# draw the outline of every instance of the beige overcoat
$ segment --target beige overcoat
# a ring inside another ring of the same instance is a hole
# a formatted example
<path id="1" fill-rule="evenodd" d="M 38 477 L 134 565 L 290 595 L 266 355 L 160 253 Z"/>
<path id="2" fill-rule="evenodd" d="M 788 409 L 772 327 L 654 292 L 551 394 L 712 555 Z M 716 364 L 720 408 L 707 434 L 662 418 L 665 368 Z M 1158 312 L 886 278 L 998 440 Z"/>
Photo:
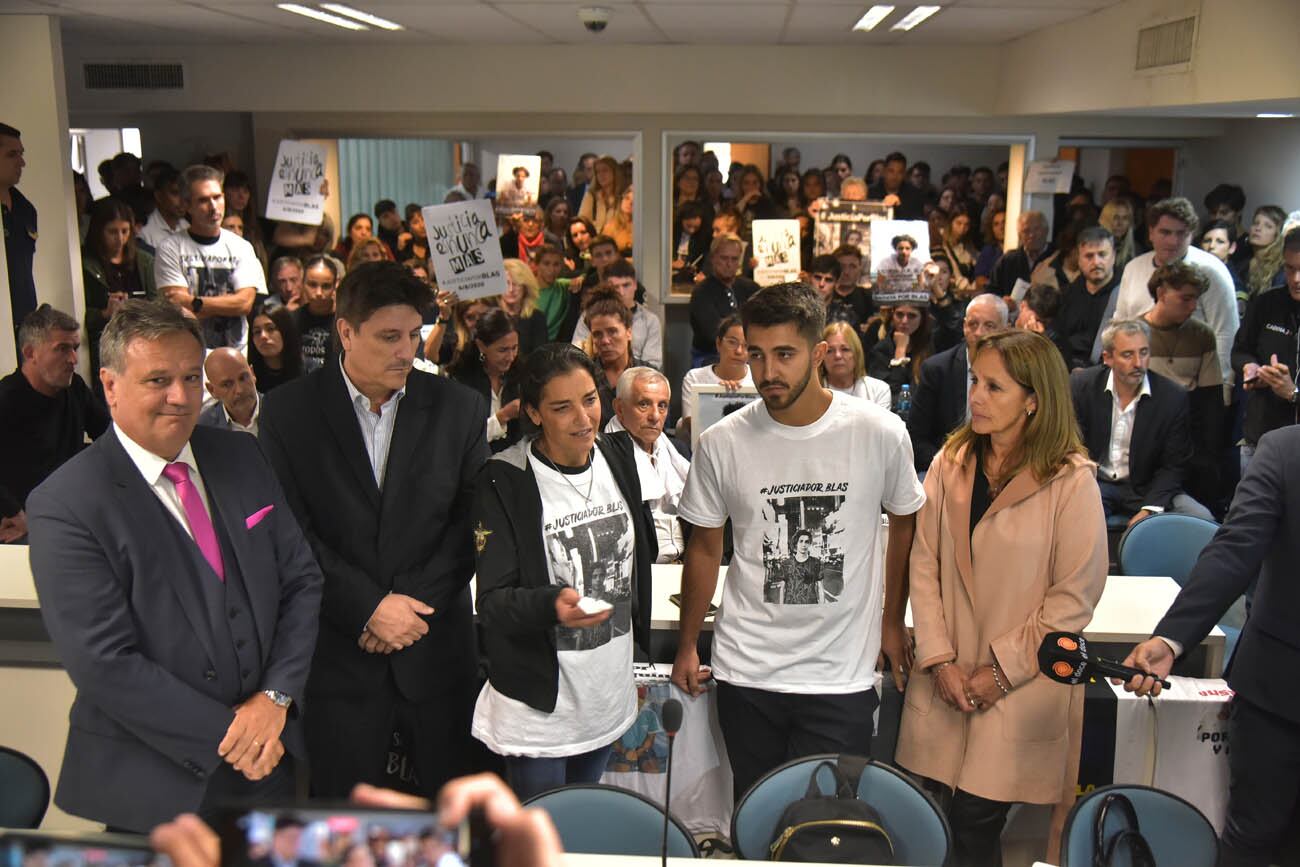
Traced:
<path id="1" fill-rule="evenodd" d="M 996 801 L 1056 804 L 1074 797 L 1082 729 L 1084 686 L 1063 686 L 1038 673 L 1037 651 L 1044 634 L 1053 631 L 1083 632 L 1105 586 L 1108 562 L 1106 526 L 1093 463 L 1079 456 L 1043 483 L 1025 469 L 1011 480 L 970 533 L 971 493 L 976 461 L 967 453 L 959 463 L 939 452 L 925 480 L 927 502 L 919 514 L 910 561 L 911 602 L 915 627 L 916 663 L 907 686 L 896 758 L 909 771 Z M 924 669 L 951 660 L 966 674 L 996 658 L 1010 682 L 1011 693 L 987 709 L 967 715 L 947 706 L 938 693 L 936 680 Z"/>

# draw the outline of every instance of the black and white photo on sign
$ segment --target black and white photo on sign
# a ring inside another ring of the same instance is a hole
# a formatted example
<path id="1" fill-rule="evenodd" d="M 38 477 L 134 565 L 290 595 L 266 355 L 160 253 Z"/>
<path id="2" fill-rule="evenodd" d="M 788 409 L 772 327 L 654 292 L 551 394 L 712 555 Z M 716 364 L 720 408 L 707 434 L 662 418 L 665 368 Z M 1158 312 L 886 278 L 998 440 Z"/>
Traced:
<path id="1" fill-rule="evenodd" d="M 874 220 L 892 220 L 892 209 L 881 202 L 844 201 L 837 199 L 829 199 L 821 202 L 816 212 L 814 225 L 815 255 L 831 254 L 839 247 L 845 245 L 855 247 L 861 252 L 864 262 L 872 262 L 872 236 L 871 227 Z M 864 267 L 858 284 L 864 287 L 870 285 L 870 269 Z"/>
<path id="2" fill-rule="evenodd" d="M 496 181 L 496 209 L 498 214 L 518 213 L 524 209 L 537 205 L 540 186 L 541 158 L 535 155 L 521 155 L 503 154 L 498 157 Z"/>
<path id="3" fill-rule="evenodd" d="M 326 153 L 323 145 L 311 142 L 282 140 L 279 145 L 272 179 L 268 189 L 268 197 L 265 215 L 269 219 L 309 225 L 320 225 L 323 219 L 327 188 L 326 181 Z"/>
<path id="4" fill-rule="evenodd" d="M 504 294 L 507 289 L 503 261 L 496 222 L 490 201 L 480 199 L 423 207 L 422 213 L 426 226 L 430 255 L 439 289 L 456 293 L 460 302 Z"/>
<path id="5" fill-rule="evenodd" d="M 631 628 L 631 573 L 634 539 L 628 514 L 621 502 L 589 506 L 578 512 L 564 515 L 544 524 L 543 532 L 553 583 L 574 588 L 582 596 L 610 603 L 613 607 L 610 618 L 594 627 L 580 628 L 557 627 L 557 651 L 590 650 L 607 644 L 611 639 L 628 633 Z"/>
<path id="6" fill-rule="evenodd" d="M 761 519 L 763 527 L 764 601 L 774 605 L 837 603 L 844 590 L 844 551 L 846 543 L 846 518 L 840 512 L 848 487 L 848 482 L 778 484 L 760 488 Z"/>
<path id="7" fill-rule="evenodd" d="M 923 266 L 930 261 L 930 248 L 929 227 L 927 221 L 877 220 L 871 224 L 871 244 L 872 254 L 870 270 L 874 277 L 872 297 L 877 305 L 890 305 L 902 303 L 928 303 L 929 291 L 922 283 Z"/>
<path id="8" fill-rule="evenodd" d="M 753 272 L 755 281 L 760 287 L 797 280 L 800 269 L 800 234 L 798 221 L 793 219 L 755 220 L 752 224 L 755 263 Z"/>
<path id="9" fill-rule="evenodd" d="M 752 386 L 744 386 L 735 390 L 729 390 L 722 385 L 700 384 L 695 387 L 692 397 L 693 404 L 692 409 L 691 440 L 692 450 L 698 448 L 699 438 L 703 432 L 726 416 L 743 408 L 758 398 L 757 390 Z"/>

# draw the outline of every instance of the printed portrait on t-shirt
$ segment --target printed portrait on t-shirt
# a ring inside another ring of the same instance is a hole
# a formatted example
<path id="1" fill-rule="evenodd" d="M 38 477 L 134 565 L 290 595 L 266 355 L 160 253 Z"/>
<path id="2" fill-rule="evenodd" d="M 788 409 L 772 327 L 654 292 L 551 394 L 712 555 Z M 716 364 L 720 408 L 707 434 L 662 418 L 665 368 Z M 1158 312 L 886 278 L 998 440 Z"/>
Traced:
<path id="1" fill-rule="evenodd" d="M 193 278 L 189 283 L 197 297 L 206 298 L 223 296 L 234 292 L 234 268 L 207 265 L 193 270 Z M 242 317 L 226 317 L 222 316 L 199 319 L 208 349 L 239 346 L 244 321 Z"/>
<path id="2" fill-rule="evenodd" d="M 846 526 L 838 513 L 845 500 L 844 494 L 785 496 L 787 489 L 822 490 L 827 486 L 821 483 L 764 487 L 760 492 L 765 498 L 762 505 L 764 582 L 764 602 L 781 605 L 835 603 L 839 601 L 844 588 L 844 551 Z M 846 491 L 847 483 L 836 483 L 836 487 Z"/>
<path id="3" fill-rule="evenodd" d="M 552 582 L 573 587 L 580 595 L 613 604 L 610 618 L 595 627 L 577 629 L 557 626 L 557 651 L 588 650 L 603 646 L 613 638 L 631 631 L 631 565 L 634 540 L 629 517 L 622 502 L 588 507 L 579 512 L 567 514 L 545 524 L 543 529 Z"/>

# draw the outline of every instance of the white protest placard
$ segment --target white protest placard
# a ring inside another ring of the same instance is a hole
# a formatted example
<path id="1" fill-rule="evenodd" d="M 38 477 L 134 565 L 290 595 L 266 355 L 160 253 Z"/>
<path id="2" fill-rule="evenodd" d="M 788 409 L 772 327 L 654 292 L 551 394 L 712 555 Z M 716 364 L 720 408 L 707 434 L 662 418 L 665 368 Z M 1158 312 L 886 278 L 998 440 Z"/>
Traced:
<path id="1" fill-rule="evenodd" d="M 893 209 L 880 202 L 846 201 L 837 199 L 824 199 L 818 201 L 814 218 L 815 250 L 816 255 L 829 254 L 842 245 L 855 246 L 862 254 L 864 262 L 871 261 L 871 235 L 870 224 L 877 220 L 887 220 L 892 218 Z M 859 278 L 859 285 L 866 288 L 870 283 L 870 271 L 864 267 Z"/>
<path id="2" fill-rule="evenodd" d="M 471 300 L 503 294 L 507 288 L 499 239 L 491 202 L 481 199 L 423 207 L 422 214 L 426 225 L 430 255 L 439 289 L 456 293 L 461 301 Z"/>
<path id="3" fill-rule="evenodd" d="M 896 257 L 896 252 L 892 244 L 895 237 L 909 236 L 913 243 L 909 259 L 919 261 L 922 266 L 931 260 L 930 252 L 931 246 L 928 221 L 922 220 L 889 220 L 874 220 L 870 225 L 870 248 L 871 252 L 870 269 L 872 274 L 878 273 L 883 263 Z"/>
<path id="4" fill-rule="evenodd" d="M 525 209 L 537 206 L 540 186 L 541 157 L 534 155 L 523 155 L 501 154 L 498 159 L 496 181 L 496 211 L 501 214 L 517 213 Z"/>
<path id="5" fill-rule="evenodd" d="M 1024 192 L 1031 194 L 1065 194 L 1069 193 L 1075 170 L 1076 162 L 1069 160 L 1030 161 L 1027 170 Z"/>
<path id="6" fill-rule="evenodd" d="M 699 438 L 703 432 L 726 416 L 746 406 L 760 397 L 754 386 L 743 386 L 735 390 L 730 390 L 721 385 L 703 384 L 695 387 L 692 399 L 694 403 L 692 414 L 691 432 L 692 448 L 698 448 Z"/>
<path id="7" fill-rule="evenodd" d="M 323 192 L 326 158 L 324 145 L 288 140 L 280 140 L 274 172 L 269 188 L 265 216 L 270 219 L 309 225 L 320 225 L 323 220 L 325 197 Z"/>
<path id="8" fill-rule="evenodd" d="M 800 229 L 798 221 L 794 219 L 753 220 L 752 227 L 755 260 L 754 279 L 759 286 L 768 286 L 797 280 L 801 269 L 800 242 Z"/>

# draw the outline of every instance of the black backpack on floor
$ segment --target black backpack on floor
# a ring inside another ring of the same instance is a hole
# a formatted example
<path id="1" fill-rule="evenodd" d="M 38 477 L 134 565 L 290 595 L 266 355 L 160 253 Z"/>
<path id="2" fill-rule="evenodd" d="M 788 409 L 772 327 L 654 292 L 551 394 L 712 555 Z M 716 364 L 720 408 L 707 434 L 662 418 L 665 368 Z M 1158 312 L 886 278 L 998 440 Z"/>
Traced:
<path id="1" fill-rule="evenodd" d="M 1155 859 L 1147 841 L 1141 833 L 1135 808 L 1127 797 L 1118 793 L 1104 795 L 1095 817 L 1093 829 L 1094 842 L 1093 855 L 1093 867 L 1115 867 L 1119 864 L 1130 864 L 1134 867 L 1156 867 Z M 1122 815 L 1124 822 L 1124 828 L 1107 836 L 1105 826 L 1109 815 Z M 1128 859 L 1121 861 L 1119 854 L 1125 848 L 1129 853 Z"/>
<path id="2" fill-rule="evenodd" d="M 843 863 L 889 865 L 894 863 L 894 844 L 877 811 L 856 795 L 857 785 L 868 760 L 842 755 L 837 762 L 822 761 L 813 769 L 805 797 L 790 804 L 783 812 L 776 826 L 776 832 L 769 848 L 769 861 Z M 835 781 L 835 792 L 830 795 L 823 795 L 817 777 L 824 767 L 829 769 Z"/>

